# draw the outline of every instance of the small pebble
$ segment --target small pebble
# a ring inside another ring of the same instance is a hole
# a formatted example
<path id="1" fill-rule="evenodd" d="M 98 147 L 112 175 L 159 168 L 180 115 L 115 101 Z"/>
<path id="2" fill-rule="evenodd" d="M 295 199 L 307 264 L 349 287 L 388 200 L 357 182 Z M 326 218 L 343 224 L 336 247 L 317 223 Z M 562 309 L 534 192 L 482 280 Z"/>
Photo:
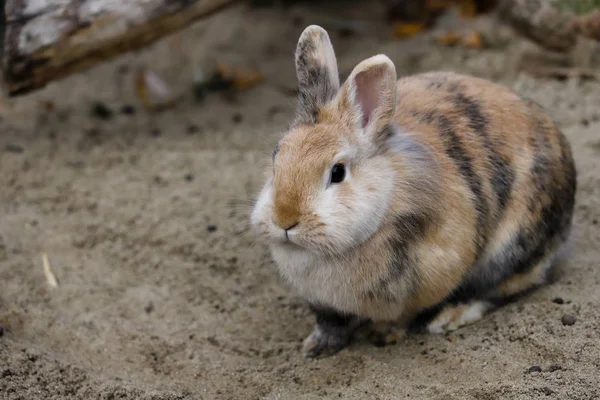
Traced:
<path id="1" fill-rule="evenodd" d="M 548 368 L 549 373 L 550 372 L 554 372 L 562 369 L 562 367 L 560 365 L 556 364 L 552 365 Z"/>
<path id="2" fill-rule="evenodd" d="M 150 302 L 145 306 L 144 310 L 146 313 L 150 313 L 154 310 L 154 306 L 152 302 Z"/>
<path id="3" fill-rule="evenodd" d="M 131 115 L 135 114 L 136 110 L 134 106 L 130 105 L 124 105 L 121 109 L 121 113 L 127 115 Z"/>
<path id="4" fill-rule="evenodd" d="M 190 182 L 194 179 L 194 176 L 191 174 L 186 174 L 184 177 L 185 181 Z"/>
<path id="5" fill-rule="evenodd" d="M 241 113 L 237 113 L 232 116 L 232 121 L 236 124 L 242 123 L 243 117 Z"/>
<path id="6" fill-rule="evenodd" d="M 527 372 L 530 373 L 537 372 L 541 372 L 542 370 L 540 366 L 533 366 L 529 368 Z"/>
<path id="7" fill-rule="evenodd" d="M 212 225 L 212 224 L 207 226 L 207 231 L 210 232 L 215 232 L 217 229 L 216 225 Z"/>
<path id="8" fill-rule="evenodd" d="M 560 297 L 557 297 L 553 299 L 552 302 L 556 304 L 564 304 L 564 299 Z"/>
<path id="9" fill-rule="evenodd" d="M 598 220 L 594 218 L 592 221 L 593 226 L 594 225 L 597 225 L 598 224 Z"/>
<path id="10" fill-rule="evenodd" d="M 0 337 L 3 337 L 4 333 L 4 329 L 1 325 L 0 327 Z"/>
<path id="11" fill-rule="evenodd" d="M 86 164 L 82 161 L 71 161 L 73 162 L 68 162 L 67 165 L 72 168 L 76 169 L 80 169 L 84 167 L 85 165 Z"/>
<path id="12" fill-rule="evenodd" d="M 191 135 L 194 134 L 198 133 L 201 131 L 199 127 L 196 125 L 192 124 L 187 127 L 187 133 Z"/>
<path id="13" fill-rule="evenodd" d="M 24 148 L 22 146 L 18 145 L 10 144 L 6 144 L 5 146 L 5 150 L 6 152 L 17 153 L 22 153 L 24 152 Z"/>
<path id="14" fill-rule="evenodd" d="M 105 104 L 100 102 L 97 102 L 92 105 L 91 112 L 91 114 L 97 118 L 106 120 L 111 118 L 112 116 L 112 112 Z"/>
<path id="15" fill-rule="evenodd" d="M 154 137 L 158 137 L 162 135 L 162 131 L 161 133 L 160 129 L 153 129 L 151 133 L 151 136 Z"/>
<path id="16" fill-rule="evenodd" d="M 568 326 L 574 325 L 576 321 L 576 317 L 572 315 L 566 314 L 561 319 L 563 325 Z"/>
<path id="17" fill-rule="evenodd" d="M 554 391 L 547 387 L 544 387 L 539 390 L 545 395 L 548 396 L 553 395 Z"/>
<path id="18" fill-rule="evenodd" d="M 98 139 L 99 138 L 102 136 L 102 132 L 98 129 L 94 128 L 92 128 L 85 131 L 85 135 L 90 138 Z"/>

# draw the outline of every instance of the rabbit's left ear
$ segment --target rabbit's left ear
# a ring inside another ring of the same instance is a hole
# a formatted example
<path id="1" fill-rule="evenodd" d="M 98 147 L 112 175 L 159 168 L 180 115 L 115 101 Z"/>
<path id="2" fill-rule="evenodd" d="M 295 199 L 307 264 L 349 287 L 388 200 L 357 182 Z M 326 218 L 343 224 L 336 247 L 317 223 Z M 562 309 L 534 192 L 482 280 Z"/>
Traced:
<path id="1" fill-rule="evenodd" d="M 381 135 L 385 135 L 387 126 L 393 122 L 396 104 L 396 95 L 397 76 L 395 67 L 392 61 L 385 55 L 377 55 L 363 61 L 356 66 L 345 83 L 340 94 L 340 100 L 345 110 L 356 124 L 369 139 L 375 142 L 379 140 Z"/>
<path id="2" fill-rule="evenodd" d="M 335 97 L 340 85 L 337 63 L 333 47 L 327 33 L 321 26 L 311 25 L 304 30 L 299 39 L 295 55 L 295 60 L 298 83 L 299 99 L 297 114 L 298 123 L 311 124 L 315 123 L 320 109 Z"/>

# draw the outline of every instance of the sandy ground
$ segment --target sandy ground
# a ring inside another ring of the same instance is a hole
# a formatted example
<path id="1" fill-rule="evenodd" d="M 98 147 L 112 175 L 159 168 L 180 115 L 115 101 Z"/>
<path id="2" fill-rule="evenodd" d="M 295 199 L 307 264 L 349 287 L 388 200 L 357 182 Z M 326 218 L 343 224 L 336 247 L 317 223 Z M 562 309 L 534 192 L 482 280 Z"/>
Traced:
<path id="1" fill-rule="evenodd" d="M 310 331 L 314 319 L 281 282 L 263 244 L 248 232 L 248 203 L 261 186 L 261 167 L 268 162 L 273 144 L 290 119 L 294 101 L 289 92 L 295 85 L 292 55 L 299 33 L 309 23 L 326 24 L 325 13 L 295 8 L 281 12 L 235 8 L 148 48 L 52 85 L 36 94 L 4 103 L 0 149 L 0 399 L 402 399 L 591 399 L 600 397 L 600 181 L 600 83 L 594 82 L 540 80 L 511 70 L 508 54 L 524 46 L 519 41 L 487 50 L 436 48 L 426 36 L 403 41 L 392 39 L 376 12 L 347 9 L 337 15 L 371 18 L 355 38 L 331 32 L 343 76 L 363 58 L 382 51 L 396 62 L 399 75 L 434 69 L 451 69 L 500 81 L 549 108 L 572 143 L 579 173 L 573 252 L 555 283 L 498 311 L 477 324 L 457 331 L 452 337 L 433 335 L 410 336 L 404 343 L 382 349 L 360 342 L 329 359 L 305 360 L 300 351 L 301 341 Z M 256 62 L 266 75 L 266 83 L 232 97 L 213 95 L 198 104 L 191 93 L 192 66 L 213 55 L 229 62 Z M 176 108 L 153 115 L 142 110 L 132 90 L 132 72 L 138 65 L 149 65 L 183 95 Z M 102 100 L 116 112 L 108 121 L 90 117 L 90 103 Z M 50 290 L 43 275 L 41 253 L 46 251 L 60 287 Z M 133 116 L 118 112 L 126 104 L 137 108 Z M 574 325 L 562 325 L 565 313 L 576 317 Z M 52 101 L 56 110 L 45 112 L 42 101 Z M 551 301 L 557 296 L 565 300 L 562 305 Z"/>

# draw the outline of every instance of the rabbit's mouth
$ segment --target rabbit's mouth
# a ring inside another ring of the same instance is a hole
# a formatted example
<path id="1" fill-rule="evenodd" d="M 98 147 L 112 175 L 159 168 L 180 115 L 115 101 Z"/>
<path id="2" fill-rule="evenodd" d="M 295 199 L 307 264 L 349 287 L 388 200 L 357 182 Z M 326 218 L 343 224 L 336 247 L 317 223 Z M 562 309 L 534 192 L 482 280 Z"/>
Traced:
<path id="1" fill-rule="evenodd" d="M 286 250 L 297 250 L 304 249 L 304 248 L 296 243 L 295 243 L 290 240 L 283 241 L 285 242 L 280 243 L 280 246 Z"/>

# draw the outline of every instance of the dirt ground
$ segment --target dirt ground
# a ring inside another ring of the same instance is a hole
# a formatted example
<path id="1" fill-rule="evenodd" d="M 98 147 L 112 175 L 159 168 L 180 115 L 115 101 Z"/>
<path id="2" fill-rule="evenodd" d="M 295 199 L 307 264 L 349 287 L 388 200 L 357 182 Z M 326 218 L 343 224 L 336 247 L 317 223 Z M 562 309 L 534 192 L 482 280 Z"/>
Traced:
<path id="1" fill-rule="evenodd" d="M 494 79 L 548 107 L 572 143 L 579 175 L 573 250 L 556 282 L 452 335 L 416 335 L 393 347 L 379 348 L 360 342 L 332 357 L 318 360 L 305 360 L 300 351 L 301 341 L 310 332 L 314 318 L 281 282 L 265 248 L 248 230 L 249 203 L 262 184 L 261 168 L 268 163 L 272 147 L 293 114 L 295 80 L 292 53 L 301 30 L 310 23 L 334 26 L 323 11 L 298 6 L 287 10 L 257 10 L 238 6 L 152 46 L 61 81 L 27 97 L 3 101 L 0 133 L 0 398 L 5 399 L 409 399 L 600 399 L 600 145 L 600 83 L 592 81 L 539 79 L 515 71 L 512 53 L 535 47 L 516 40 L 484 50 L 442 48 L 433 44 L 428 34 L 407 40 L 393 39 L 377 10 L 344 9 L 334 15 L 365 20 L 354 37 L 337 30 L 330 31 L 343 75 L 364 58 L 382 51 L 395 60 L 399 75 L 434 69 L 448 69 Z M 210 95 L 202 102 L 195 101 L 191 88 L 195 67 L 213 56 L 231 63 L 256 63 L 265 74 L 265 83 L 233 96 Z M 144 111 L 134 93 L 131 74 L 139 65 L 147 65 L 166 79 L 182 97 L 174 108 L 157 114 Z M 44 278 L 41 253 L 46 252 L 60 286 L 51 290 Z M 106 121 L 90 116 L 90 104 L 100 100 L 115 111 Z M 577 319 L 573 325 L 562 324 L 566 313 Z M 124 105 L 135 106 L 135 113 L 120 112 Z M 498 35 L 509 35 L 505 30 L 490 30 Z M 51 100 L 55 110 L 42 106 Z M 493 25 L 483 19 L 475 24 Z"/>

